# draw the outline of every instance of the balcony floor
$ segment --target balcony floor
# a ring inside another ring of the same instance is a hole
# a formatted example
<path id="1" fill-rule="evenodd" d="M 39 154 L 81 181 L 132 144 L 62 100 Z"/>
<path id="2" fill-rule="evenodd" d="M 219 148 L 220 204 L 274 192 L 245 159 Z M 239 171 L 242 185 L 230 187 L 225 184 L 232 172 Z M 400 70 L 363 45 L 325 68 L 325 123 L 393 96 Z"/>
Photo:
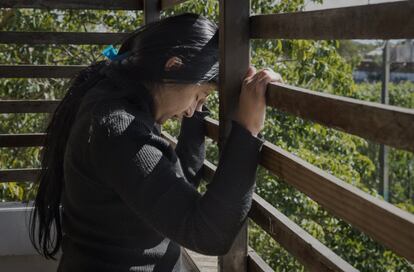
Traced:
<path id="1" fill-rule="evenodd" d="M 186 260 L 190 263 L 192 262 L 195 267 L 188 269 L 191 271 L 212 272 L 217 272 L 218 270 L 218 258 L 215 256 L 208 256 L 197 253 L 188 249 L 184 249 L 183 252 L 184 256 L 188 255 L 191 259 L 192 260 Z"/>

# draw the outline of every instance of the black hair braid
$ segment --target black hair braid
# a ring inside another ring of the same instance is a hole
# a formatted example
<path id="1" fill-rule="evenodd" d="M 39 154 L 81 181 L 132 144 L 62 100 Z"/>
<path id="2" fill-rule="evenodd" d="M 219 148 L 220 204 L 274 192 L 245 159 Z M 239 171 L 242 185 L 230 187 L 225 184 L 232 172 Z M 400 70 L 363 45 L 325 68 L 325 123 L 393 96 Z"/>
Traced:
<path id="1" fill-rule="evenodd" d="M 73 79 L 70 87 L 61 102 L 57 107 L 46 129 L 46 136 L 44 146 L 42 150 L 41 159 L 42 168 L 37 178 L 38 190 L 34 204 L 34 209 L 30 217 L 30 227 L 29 236 L 32 243 L 37 251 L 48 259 L 53 257 L 57 252 L 59 248 L 62 236 L 61 225 L 61 216 L 60 205 L 62 192 L 64 188 L 63 163 L 65 149 L 69 134 L 81 101 L 86 92 L 104 76 L 99 72 L 106 62 L 102 61 L 89 66 L 83 70 Z M 51 233 L 51 226 L 55 224 L 56 233 Z M 36 221 L 38 225 L 38 231 L 36 228 Z M 52 245 L 54 240 L 56 240 L 56 244 Z"/>

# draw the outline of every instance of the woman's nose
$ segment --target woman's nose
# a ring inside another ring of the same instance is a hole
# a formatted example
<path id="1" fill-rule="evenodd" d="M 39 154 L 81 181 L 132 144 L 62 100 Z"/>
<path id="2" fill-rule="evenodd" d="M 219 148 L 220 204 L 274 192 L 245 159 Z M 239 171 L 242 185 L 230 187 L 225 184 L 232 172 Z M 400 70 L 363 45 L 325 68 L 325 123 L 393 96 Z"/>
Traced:
<path id="1" fill-rule="evenodd" d="M 191 107 L 187 109 L 184 113 L 185 116 L 188 117 L 192 117 L 194 113 L 195 109 L 195 107 Z"/>

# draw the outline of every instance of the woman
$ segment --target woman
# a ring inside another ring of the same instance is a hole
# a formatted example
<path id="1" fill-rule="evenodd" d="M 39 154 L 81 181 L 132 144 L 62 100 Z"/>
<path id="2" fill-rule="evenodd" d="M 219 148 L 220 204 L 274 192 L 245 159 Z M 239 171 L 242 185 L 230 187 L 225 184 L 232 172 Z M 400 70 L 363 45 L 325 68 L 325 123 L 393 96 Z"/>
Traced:
<path id="1" fill-rule="evenodd" d="M 268 82 L 280 80 L 280 76 L 269 70 L 257 71 L 251 66 L 243 83 L 238 109 L 233 120 L 230 135 L 222 152 L 216 174 L 203 196 L 196 190 L 201 178 L 201 170 L 205 155 L 203 118 L 210 113 L 203 104 L 218 82 L 218 30 L 216 24 L 201 16 L 187 13 L 142 26 L 123 42 L 118 55 L 109 61 L 103 61 L 91 66 L 77 76 L 49 123 L 42 159 L 42 170 L 31 223 L 30 235 L 34 247 L 47 258 L 54 258 L 61 245 L 63 253 L 57 271 L 182 271 L 180 246 L 208 255 L 221 255 L 226 253 L 244 222 L 250 208 L 259 153 L 264 141 L 259 133 L 263 126 L 265 114 L 265 90 Z M 181 130 L 175 150 L 160 135 L 160 125 L 170 118 L 182 119 Z"/>

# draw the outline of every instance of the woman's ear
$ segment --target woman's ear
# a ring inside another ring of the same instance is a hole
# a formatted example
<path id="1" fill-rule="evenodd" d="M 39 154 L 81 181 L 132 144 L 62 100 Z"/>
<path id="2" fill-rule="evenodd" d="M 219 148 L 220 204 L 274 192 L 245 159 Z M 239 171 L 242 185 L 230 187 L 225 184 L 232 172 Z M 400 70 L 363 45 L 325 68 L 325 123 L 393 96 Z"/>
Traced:
<path id="1" fill-rule="evenodd" d="M 183 64 L 182 60 L 178 57 L 174 56 L 170 58 L 169 58 L 165 64 L 164 69 L 166 70 L 164 71 L 178 70 Z"/>

